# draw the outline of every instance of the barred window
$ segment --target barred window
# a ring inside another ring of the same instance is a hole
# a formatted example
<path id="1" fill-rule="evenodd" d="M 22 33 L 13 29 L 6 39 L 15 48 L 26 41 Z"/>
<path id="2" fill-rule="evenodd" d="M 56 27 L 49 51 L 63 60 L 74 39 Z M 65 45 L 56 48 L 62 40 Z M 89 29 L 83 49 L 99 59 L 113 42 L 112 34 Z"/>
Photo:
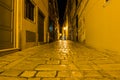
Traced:
<path id="1" fill-rule="evenodd" d="M 27 18 L 33 21 L 34 21 L 34 7 L 33 3 L 29 0 L 25 0 L 25 18 Z"/>

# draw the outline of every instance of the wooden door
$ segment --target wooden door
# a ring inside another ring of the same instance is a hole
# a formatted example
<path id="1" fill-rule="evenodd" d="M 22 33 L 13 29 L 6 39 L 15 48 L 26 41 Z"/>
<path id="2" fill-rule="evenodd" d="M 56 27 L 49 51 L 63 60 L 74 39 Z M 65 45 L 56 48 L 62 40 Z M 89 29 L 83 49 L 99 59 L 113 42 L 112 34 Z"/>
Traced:
<path id="1" fill-rule="evenodd" d="M 14 46 L 14 41 L 13 38 L 14 40 L 13 35 L 14 30 L 13 23 L 13 0 L 0 0 L 0 50 L 3 49 L 13 48 Z"/>

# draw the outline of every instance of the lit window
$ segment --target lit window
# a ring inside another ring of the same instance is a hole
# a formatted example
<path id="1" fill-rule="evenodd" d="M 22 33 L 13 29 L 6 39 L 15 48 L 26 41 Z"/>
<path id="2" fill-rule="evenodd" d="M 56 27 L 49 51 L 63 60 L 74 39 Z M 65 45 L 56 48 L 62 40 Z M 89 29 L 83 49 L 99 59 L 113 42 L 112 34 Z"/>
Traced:
<path id="1" fill-rule="evenodd" d="M 33 21 L 34 21 L 34 7 L 33 3 L 29 0 L 25 0 L 25 17 Z"/>

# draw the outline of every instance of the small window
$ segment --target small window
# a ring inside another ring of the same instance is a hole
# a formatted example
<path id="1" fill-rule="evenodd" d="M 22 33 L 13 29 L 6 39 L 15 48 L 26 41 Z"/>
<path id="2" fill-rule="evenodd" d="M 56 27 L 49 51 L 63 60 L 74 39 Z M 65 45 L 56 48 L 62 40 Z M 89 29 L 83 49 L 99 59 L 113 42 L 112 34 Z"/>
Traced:
<path id="1" fill-rule="evenodd" d="M 76 28 L 78 28 L 78 14 L 76 17 Z"/>
<path id="2" fill-rule="evenodd" d="M 76 7 L 78 4 L 78 0 L 76 0 Z"/>
<path id="3" fill-rule="evenodd" d="M 29 0 L 25 0 L 25 18 L 27 18 L 33 21 L 34 21 L 34 7 L 33 3 Z"/>

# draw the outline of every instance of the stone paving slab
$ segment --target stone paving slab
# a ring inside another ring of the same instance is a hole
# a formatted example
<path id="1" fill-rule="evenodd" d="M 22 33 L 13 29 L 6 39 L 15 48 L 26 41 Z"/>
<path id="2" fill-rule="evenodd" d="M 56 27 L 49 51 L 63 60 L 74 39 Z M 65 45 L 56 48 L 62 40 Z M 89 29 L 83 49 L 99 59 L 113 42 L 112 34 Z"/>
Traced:
<path id="1" fill-rule="evenodd" d="M 56 71 L 39 71 L 36 75 L 36 77 L 55 77 L 56 75 Z"/>
<path id="2" fill-rule="evenodd" d="M 62 80 L 59 78 L 44 78 L 41 80 Z"/>
<path id="3" fill-rule="evenodd" d="M 10 77 L 0 77 L 0 80 L 28 80 L 26 78 L 22 78 Z"/>
<path id="4" fill-rule="evenodd" d="M 38 64 L 33 63 L 31 64 L 27 65 L 29 64 L 18 64 L 11 68 L 11 69 L 20 70 L 34 70 L 34 69 Z"/>
<path id="5" fill-rule="evenodd" d="M 83 71 L 72 71 L 71 73 L 71 77 L 81 78 L 85 77 L 83 75 Z"/>
<path id="6" fill-rule="evenodd" d="M 3 72 L 5 71 L 2 69 L 0 69 L 0 74 Z"/>
<path id="7" fill-rule="evenodd" d="M 105 70 L 105 72 L 113 77 L 115 77 L 119 79 L 120 79 L 120 70 Z"/>
<path id="8" fill-rule="evenodd" d="M 67 66 L 65 65 L 40 65 L 36 67 L 35 70 L 68 70 Z"/>
<path id="9" fill-rule="evenodd" d="M 93 78 L 85 78 L 82 80 L 115 80 L 115 79 L 103 78 L 95 78 L 91 77 Z"/>
<path id="10" fill-rule="evenodd" d="M 59 71 L 57 77 L 70 77 L 71 76 L 69 71 Z"/>
<path id="11" fill-rule="evenodd" d="M 36 73 L 36 71 L 25 71 L 19 76 L 22 77 L 34 77 Z"/>
<path id="12" fill-rule="evenodd" d="M 66 79 L 62 79 L 65 80 L 84 80 L 81 78 L 64 78 Z"/>
<path id="13" fill-rule="evenodd" d="M 68 64 L 68 69 L 71 70 L 79 70 L 75 65 L 71 63 L 72 64 Z"/>
<path id="14" fill-rule="evenodd" d="M 52 65 L 56 64 L 60 64 L 60 60 L 50 60 L 46 62 L 48 63 L 46 64 L 54 64 Z"/>
<path id="15" fill-rule="evenodd" d="M 61 60 L 61 64 L 63 65 L 67 65 L 71 63 L 67 60 Z"/>
<path id="16" fill-rule="evenodd" d="M 120 64 L 105 64 L 101 65 L 97 65 L 100 67 L 104 70 L 120 70 Z"/>
<path id="17" fill-rule="evenodd" d="M 70 41 L 58 41 L 48 44 L 46 44 L 34 47 L 18 52 L 11 54 L 5 55 L 0 57 L 0 80 L 120 80 L 120 76 L 119 78 L 120 72 L 120 55 L 114 53 L 108 52 L 109 53 L 103 52 L 101 52 L 91 48 L 86 47 L 78 43 L 77 43 Z"/>
<path id="18" fill-rule="evenodd" d="M 103 77 L 99 71 L 93 70 L 86 70 L 85 72 L 84 70 L 84 75 L 85 73 L 84 77 L 92 77 L 103 78 Z"/>
<path id="19" fill-rule="evenodd" d="M 5 71 L 4 72 L 0 74 L 0 76 L 5 76 L 16 77 L 21 73 L 24 71 L 16 70 L 7 70 Z"/>
<path id="20" fill-rule="evenodd" d="M 28 80 L 41 80 L 41 78 L 28 78 Z"/>
<path id="21" fill-rule="evenodd" d="M 78 66 L 80 70 L 94 70 L 91 65 L 76 65 Z"/>
<path id="22" fill-rule="evenodd" d="M 99 64 L 114 64 L 115 62 L 115 61 L 107 59 L 103 60 L 102 59 L 100 60 L 94 60 L 94 63 Z"/>

